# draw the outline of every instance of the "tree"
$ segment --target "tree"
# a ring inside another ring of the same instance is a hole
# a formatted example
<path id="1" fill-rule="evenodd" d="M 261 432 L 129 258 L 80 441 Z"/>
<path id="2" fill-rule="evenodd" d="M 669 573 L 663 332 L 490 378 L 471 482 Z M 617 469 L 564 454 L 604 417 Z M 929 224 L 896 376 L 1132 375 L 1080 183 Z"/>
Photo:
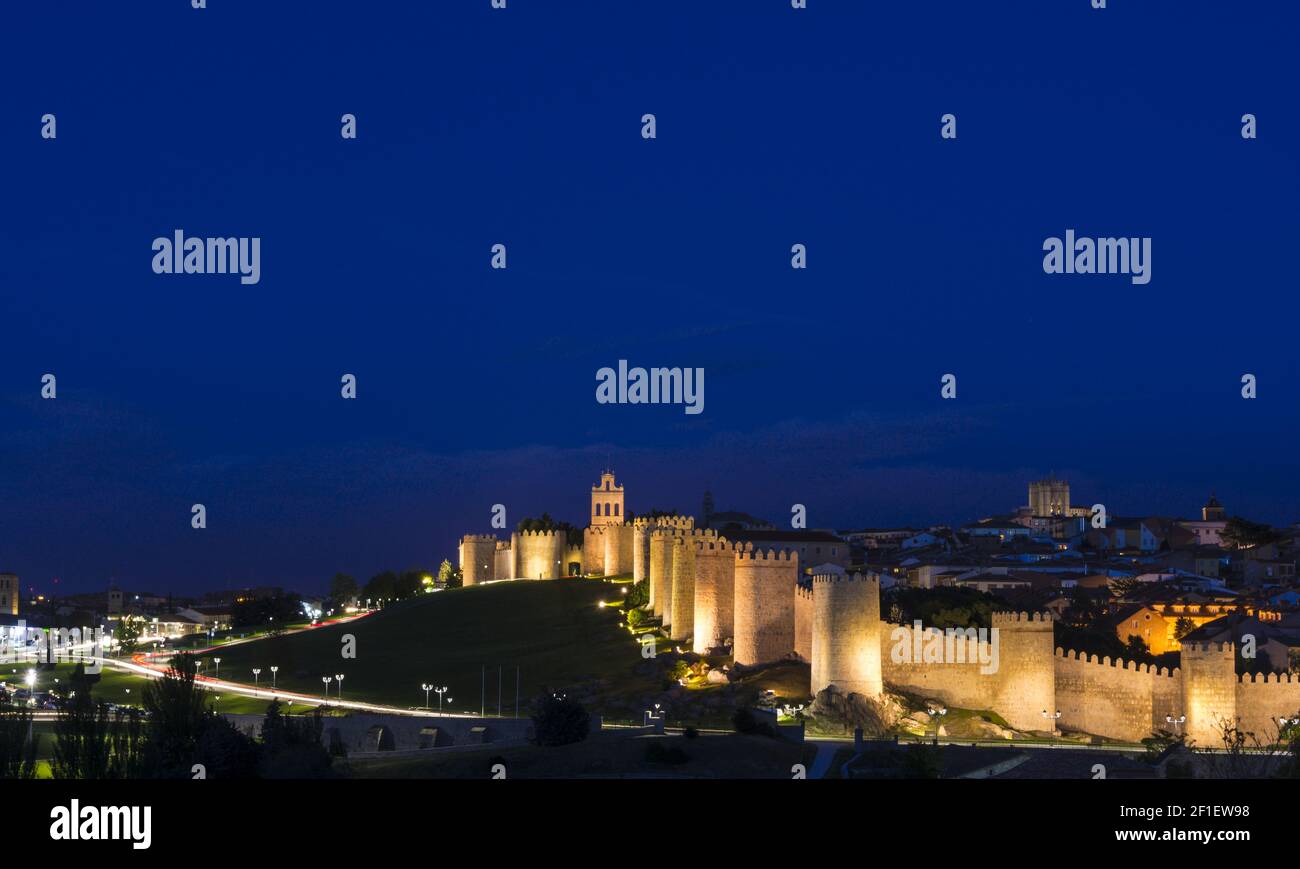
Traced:
<path id="1" fill-rule="evenodd" d="M 396 597 L 397 584 L 398 580 L 397 574 L 390 570 L 386 570 L 370 578 L 364 587 L 362 594 L 364 598 L 374 601 Z"/>
<path id="2" fill-rule="evenodd" d="M 130 654 L 136 650 L 140 633 L 140 629 L 136 620 L 126 615 L 122 615 L 118 620 L 114 628 L 113 635 L 122 653 Z"/>
<path id="3" fill-rule="evenodd" d="M 279 594 L 267 597 L 252 598 L 236 602 L 232 608 L 231 620 L 232 626 L 240 628 L 272 630 L 279 629 L 302 616 L 301 601 L 295 596 Z"/>
<path id="4" fill-rule="evenodd" d="M 1227 520 L 1225 527 L 1220 533 L 1220 538 L 1225 548 L 1239 548 L 1255 546 L 1278 541 L 1281 536 L 1268 524 L 1252 522 L 1241 517 L 1232 517 Z"/>
<path id="5" fill-rule="evenodd" d="M 320 778 L 332 774 L 332 758 L 322 743 L 323 723 L 319 707 L 309 716 L 288 717 L 281 714 L 279 702 L 273 701 L 269 705 L 262 725 L 261 772 L 265 778 Z"/>
<path id="6" fill-rule="evenodd" d="M 107 705 L 94 701 L 93 686 L 100 676 L 85 674 L 84 665 L 79 663 L 70 678 L 68 699 L 61 709 L 55 725 L 56 740 L 51 765 L 52 776 L 56 779 L 71 780 L 137 779 L 140 775 L 142 743 L 139 716 L 135 710 L 117 712 L 110 717 Z"/>
<path id="7" fill-rule="evenodd" d="M 544 746 L 560 746 L 584 741 L 590 732 L 590 715 L 581 704 L 563 694 L 548 693 L 543 695 L 534 702 L 532 717 L 536 744 Z"/>
<path id="8" fill-rule="evenodd" d="M 521 532 L 526 531 L 564 531 L 566 535 L 566 543 L 571 546 L 582 545 L 584 538 L 583 529 L 576 527 L 569 523 L 553 519 L 548 513 L 544 512 L 539 518 L 525 517 L 517 524 L 517 530 Z"/>
<path id="9" fill-rule="evenodd" d="M 144 689 L 142 702 L 147 714 L 145 745 L 145 763 L 151 774 L 162 777 L 188 777 L 209 708 L 201 691 L 195 681 L 197 667 L 194 659 L 188 652 L 175 655 L 162 678 L 151 681 Z"/>
<path id="10" fill-rule="evenodd" d="M 1069 603 L 1063 615 L 1063 620 L 1076 627 L 1085 627 L 1095 623 L 1102 614 L 1102 609 L 1097 599 L 1081 587 L 1075 586 L 1070 595 Z"/>
<path id="11" fill-rule="evenodd" d="M 203 765 L 206 777 L 212 779 L 246 779 L 258 777 L 261 756 L 258 745 L 251 737 L 241 731 L 225 718 L 215 714 L 205 715 L 202 729 L 196 744 L 196 761 Z"/>
<path id="12" fill-rule="evenodd" d="M 70 679 L 70 694 L 60 711 L 55 727 L 56 738 L 51 768 L 54 779 L 109 779 L 111 748 L 109 737 L 110 726 L 107 707 L 94 701 L 90 683 L 82 663 L 78 663 Z"/>
<path id="13" fill-rule="evenodd" d="M 1150 649 L 1145 639 L 1138 635 L 1131 635 L 1127 638 L 1126 651 L 1126 655 L 1130 661 L 1137 663 L 1143 663 L 1150 657 L 1151 653 Z"/>
<path id="14" fill-rule="evenodd" d="M 423 577 L 427 575 L 427 571 L 420 569 L 408 569 L 400 574 L 396 583 L 394 596 L 398 599 L 406 599 L 420 594 L 423 588 Z"/>
<path id="15" fill-rule="evenodd" d="M 626 595 L 625 602 L 628 607 L 633 609 L 641 607 L 648 603 L 648 580 L 643 580 L 633 584 Z"/>
<path id="16" fill-rule="evenodd" d="M 1111 579 L 1108 584 L 1112 593 L 1116 598 L 1123 599 L 1143 585 L 1141 581 L 1133 577 L 1121 577 Z"/>
<path id="17" fill-rule="evenodd" d="M 32 711 L 24 706 L 12 705 L 7 698 L 0 701 L 0 779 L 33 779 L 35 775 L 39 738 L 32 733 Z"/>
<path id="18" fill-rule="evenodd" d="M 359 590 L 358 584 L 354 578 L 347 574 L 339 573 L 332 578 L 330 589 L 330 597 L 341 605 L 356 596 Z"/>
<path id="19" fill-rule="evenodd" d="M 438 584 L 444 588 L 454 588 L 461 587 L 463 583 L 462 571 L 454 567 L 448 559 L 444 559 L 441 563 L 437 576 Z"/>
<path id="20" fill-rule="evenodd" d="M 1180 642 L 1190 633 L 1195 630 L 1196 626 L 1193 620 L 1186 616 L 1180 616 L 1176 621 L 1174 627 L 1174 638 Z"/>

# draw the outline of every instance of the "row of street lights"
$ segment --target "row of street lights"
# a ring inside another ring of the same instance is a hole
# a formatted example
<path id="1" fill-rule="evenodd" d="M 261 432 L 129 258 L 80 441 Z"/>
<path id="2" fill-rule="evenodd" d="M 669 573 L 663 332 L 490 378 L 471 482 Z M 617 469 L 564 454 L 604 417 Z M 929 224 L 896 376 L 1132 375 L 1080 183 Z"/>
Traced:
<path id="1" fill-rule="evenodd" d="M 426 694 L 426 709 L 430 708 L 429 695 L 430 691 L 439 694 L 439 713 L 442 714 L 442 709 L 443 695 L 450 689 L 446 686 L 436 686 L 432 684 L 422 683 L 421 687 Z M 448 702 L 454 702 L 453 698 L 447 697 Z"/>
<path id="2" fill-rule="evenodd" d="M 336 674 L 333 676 L 322 676 L 321 680 L 325 685 L 326 700 L 328 701 L 329 697 L 329 686 L 332 681 L 338 680 L 338 699 L 341 703 L 342 697 L 342 686 L 344 678 L 344 674 Z"/>

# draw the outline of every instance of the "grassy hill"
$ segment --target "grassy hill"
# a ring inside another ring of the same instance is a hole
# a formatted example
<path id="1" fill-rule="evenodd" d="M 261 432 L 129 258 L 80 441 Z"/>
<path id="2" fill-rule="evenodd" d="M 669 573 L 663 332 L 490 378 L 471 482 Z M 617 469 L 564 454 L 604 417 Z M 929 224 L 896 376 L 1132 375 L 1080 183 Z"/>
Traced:
<path id="1" fill-rule="evenodd" d="M 513 714 L 517 666 L 520 678 L 520 715 L 525 713 L 529 701 L 543 690 L 586 684 L 618 684 L 622 690 L 634 686 L 650 689 L 654 681 L 633 674 L 641 660 L 638 644 L 621 624 L 617 609 L 599 607 L 600 600 L 612 601 L 617 593 L 611 585 L 597 580 L 568 579 L 542 582 L 520 581 L 451 590 L 403 601 L 357 621 L 228 647 L 206 656 L 221 656 L 221 677 L 252 683 L 252 667 L 262 668 L 261 685 L 270 685 L 270 665 L 278 666 L 277 685 L 288 690 L 322 694 L 321 676 L 344 673 L 343 697 L 410 708 L 424 705 L 423 683 L 449 686 L 443 708 L 476 713 L 480 710 L 482 668 L 487 667 L 486 707 L 490 714 L 497 710 L 498 666 L 501 670 L 502 712 Z M 342 640 L 347 633 L 356 637 L 356 659 L 341 658 Z M 203 668 L 205 675 L 214 673 L 210 660 Z M 436 709 L 438 697 L 433 693 L 431 703 Z"/>

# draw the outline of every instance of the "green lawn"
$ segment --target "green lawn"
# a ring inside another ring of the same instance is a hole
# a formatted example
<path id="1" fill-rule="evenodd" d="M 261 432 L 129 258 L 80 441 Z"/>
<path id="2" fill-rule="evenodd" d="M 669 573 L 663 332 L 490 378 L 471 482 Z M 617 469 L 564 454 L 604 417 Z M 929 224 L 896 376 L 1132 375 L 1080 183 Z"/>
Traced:
<path id="1" fill-rule="evenodd" d="M 76 665 L 71 663 L 59 663 L 51 666 L 46 665 L 22 664 L 0 666 L 0 682 L 6 682 L 10 688 L 26 687 L 24 676 L 28 670 L 35 669 L 38 675 L 35 688 L 38 692 L 52 690 L 66 696 L 69 680 Z M 148 681 L 147 677 L 112 669 L 104 665 L 99 680 L 91 690 L 96 700 L 124 705 L 140 705 L 141 692 Z"/>
<path id="2" fill-rule="evenodd" d="M 143 688 L 151 681 L 148 677 L 116 669 L 105 665 L 92 689 L 92 696 L 98 701 L 130 706 L 141 706 Z M 36 691 L 54 690 L 62 694 L 66 694 L 70 677 L 75 667 L 73 663 L 59 663 L 51 666 L 28 664 L 0 666 L 0 683 L 7 683 L 10 688 L 25 687 L 25 675 L 28 669 L 37 669 Z M 237 714 L 248 713 L 263 714 L 270 699 L 250 697 L 233 693 L 207 692 L 206 696 L 217 712 Z M 311 712 L 311 707 L 300 704 L 290 708 L 282 704 L 282 712 L 297 714 Z"/>
<path id="3" fill-rule="evenodd" d="M 270 686 L 269 666 L 278 665 L 277 686 L 293 691 L 322 694 L 321 676 L 344 673 L 343 698 L 407 707 L 424 705 L 423 682 L 448 687 L 443 708 L 476 714 L 480 709 L 483 668 L 487 668 L 485 708 L 496 712 L 499 683 L 504 714 L 513 714 L 516 671 L 519 667 L 521 712 L 540 691 L 579 684 L 625 684 L 636 681 L 631 671 L 641 660 L 638 642 L 622 625 L 619 610 L 597 604 L 622 598 L 617 586 L 597 580 L 567 579 L 500 583 L 418 596 L 356 621 L 224 648 L 205 657 L 204 675 L 214 675 L 213 655 L 221 657 L 221 678 L 252 683 L 252 667 L 262 668 L 260 684 Z M 345 635 L 356 637 L 356 659 L 345 659 L 341 655 Z M 437 707 L 438 694 L 430 694 L 431 705 Z"/>

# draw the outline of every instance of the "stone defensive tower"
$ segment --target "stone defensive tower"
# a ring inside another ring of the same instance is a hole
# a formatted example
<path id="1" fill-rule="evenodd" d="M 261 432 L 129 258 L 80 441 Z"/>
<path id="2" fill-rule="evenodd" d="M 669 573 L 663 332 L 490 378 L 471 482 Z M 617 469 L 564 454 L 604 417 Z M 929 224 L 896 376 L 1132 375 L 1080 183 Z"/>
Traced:
<path id="1" fill-rule="evenodd" d="M 651 520 L 646 518 L 638 518 L 633 521 L 633 539 L 632 562 L 633 580 L 638 583 L 649 579 L 649 542 L 652 525 Z"/>
<path id="2" fill-rule="evenodd" d="M 1186 716 L 1186 732 L 1188 740 L 1203 748 L 1223 747 L 1222 728 L 1223 723 L 1235 725 L 1237 720 L 1236 696 L 1238 681 L 1235 671 L 1235 645 L 1230 643 L 1183 643 L 1180 652 L 1183 693 L 1183 709 Z M 1293 714 L 1295 710 L 1282 710 L 1282 714 Z M 1270 734 L 1260 733 L 1261 741 Z"/>
<path id="3" fill-rule="evenodd" d="M 469 534 L 462 538 L 459 549 L 459 565 L 462 572 L 463 585 L 467 587 L 490 581 L 495 578 L 496 557 L 498 540 L 492 535 L 477 535 Z"/>
<path id="4" fill-rule="evenodd" d="M 997 672 L 988 674 L 974 673 L 973 679 L 993 679 L 994 709 L 1015 729 L 1040 731 L 1056 729 L 1055 719 L 1042 716 L 1044 711 L 1054 715 L 1057 708 L 1055 692 L 1054 639 L 1054 622 L 1050 613 L 994 612 L 991 620 L 992 628 L 998 631 L 999 659 Z"/>
<path id="5" fill-rule="evenodd" d="M 733 659 L 737 665 L 754 665 L 784 659 L 795 650 L 794 614 L 795 589 L 798 578 L 798 554 L 789 551 L 755 550 L 751 542 L 735 551 L 735 583 Z"/>
<path id="6" fill-rule="evenodd" d="M 510 541 L 498 541 L 495 545 L 494 574 L 494 579 L 510 579 L 515 578 L 513 552 Z"/>
<path id="7" fill-rule="evenodd" d="M 671 626 L 672 562 L 674 552 L 673 539 L 686 533 L 694 524 L 689 517 L 665 517 L 650 529 L 649 552 L 649 574 L 648 605 L 652 613 L 663 618 L 662 627 L 667 630 Z"/>
<path id="8" fill-rule="evenodd" d="M 670 603 L 669 614 L 665 619 L 665 624 L 671 624 L 671 637 L 675 639 L 685 639 L 692 636 L 694 625 L 695 571 L 695 550 L 694 541 L 686 536 L 676 536 L 673 541 Z"/>
<path id="9" fill-rule="evenodd" d="M 880 598 L 880 584 L 877 576 L 855 573 L 815 575 L 812 579 L 812 599 L 813 607 L 811 688 L 814 695 L 833 684 L 846 694 L 855 693 L 874 698 L 882 693 Z"/>
<path id="10" fill-rule="evenodd" d="M 812 664 L 813 604 L 813 590 L 810 577 L 801 577 L 796 586 L 795 607 L 795 652 L 801 661 Z"/>
<path id="11" fill-rule="evenodd" d="M 734 546 L 723 538 L 695 539 L 695 579 L 693 651 L 699 655 L 722 649 L 734 634 L 734 604 L 735 558 Z"/>
<path id="12" fill-rule="evenodd" d="M 717 541 L 716 531 L 698 529 L 678 530 L 673 542 L 669 611 L 664 623 L 671 626 L 671 636 L 676 639 L 686 639 L 694 636 L 695 624 L 697 567 L 696 563 L 697 543 Z"/>
<path id="13" fill-rule="evenodd" d="M 603 575 L 612 576 L 631 573 L 633 569 L 633 560 L 634 526 L 628 523 L 604 525 Z"/>
<path id="14" fill-rule="evenodd" d="M 675 515 L 673 516 L 643 517 L 637 518 L 632 522 L 632 543 L 631 567 L 634 581 L 638 582 L 649 579 L 650 567 L 650 538 L 656 529 L 669 529 L 690 530 L 694 528 L 694 517 Z"/>
<path id="15" fill-rule="evenodd" d="M 608 526 L 602 525 L 593 525 L 584 529 L 581 562 L 581 569 L 584 575 L 595 575 L 604 574 L 605 532 Z"/>
<path id="16" fill-rule="evenodd" d="M 514 532 L 512 536 L 511 547 L 515 554 L 516 578 L 535 579 L 555 579 L 563 575 L 563 564 L 566 554 L 566 533 L 562 530 L 534 531 Z"/>
<path id="17" fill-rule="evenodd" d="M 626 518 L 623 487 L 616 483 L 614 474 L 610 469 L 602 473 L 600 482 L 591 489 L 591 525 L 622 524 Z"/>

